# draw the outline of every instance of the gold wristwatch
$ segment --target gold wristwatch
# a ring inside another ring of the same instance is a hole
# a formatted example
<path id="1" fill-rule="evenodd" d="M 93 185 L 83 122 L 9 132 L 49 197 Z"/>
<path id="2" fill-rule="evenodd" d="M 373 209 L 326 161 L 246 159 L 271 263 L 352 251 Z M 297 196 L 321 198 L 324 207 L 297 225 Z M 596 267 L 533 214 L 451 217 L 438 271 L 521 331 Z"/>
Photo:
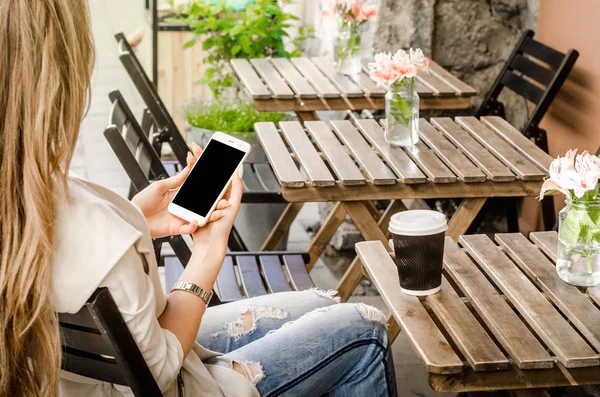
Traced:
<path id="1" fill-rule="evenodd" d="M 208 292 L 202 288 L 195 284 L 188 282 L 182 281 L 178 281 L 174 286 L 170 292 L 177 291 L 186 291 L 192 293 L 200 298 L 208 305 L 213 295 L 213 291 Z"/>

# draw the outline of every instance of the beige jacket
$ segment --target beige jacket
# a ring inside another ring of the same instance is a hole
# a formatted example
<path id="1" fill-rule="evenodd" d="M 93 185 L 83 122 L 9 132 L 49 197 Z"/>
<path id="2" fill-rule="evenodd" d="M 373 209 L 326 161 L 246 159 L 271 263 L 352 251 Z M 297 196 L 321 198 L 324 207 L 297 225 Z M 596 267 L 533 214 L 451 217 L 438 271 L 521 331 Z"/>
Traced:
<path id="1" fill-rule="evenodd" d="M 157 319 L 165 309 L 167 301 L 160 282 L 150 234 L 145 219 L 138 209 L 128 201 L 109 190 L 71 176 L 69 181 L 70 201 L 60 194 L 56 194 L 57 224 L 55 234 L 55 248 L 52 261 L 52 275 L 55 306 L 58 312 L 74 313 L 80 310 L 86 301 L 98 287 L 108 287 L 134 339 L 165 396 L 178 396 L 176 377 L 181 369 L 187 397 L 205 396 L 258 397 L 259 393 L 247 378 L 230 369 L 202 363 L 207 359 L 219 355 L 196 344 L 184 362 L 182 347 L 173 333 L 160 327 Z M 68 373 L 62 371 L 59 392 L 60 397 L 76 397 L 132 396 L 129 388 L 98 381 Z M 149 268 L 144 271 L 145 261 Z"/>

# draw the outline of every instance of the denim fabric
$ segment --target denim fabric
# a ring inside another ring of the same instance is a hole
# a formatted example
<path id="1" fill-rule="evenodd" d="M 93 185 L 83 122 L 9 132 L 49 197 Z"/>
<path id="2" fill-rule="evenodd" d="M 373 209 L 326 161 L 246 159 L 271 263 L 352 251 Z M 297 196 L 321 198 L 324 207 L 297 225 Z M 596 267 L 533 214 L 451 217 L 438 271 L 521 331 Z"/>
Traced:
<path id="1" fill-rule="evenodd" d="M 234 361 L 243 366 L 263 397 L 280 396 L 322 396 L 397 396 L 393 364 L 386 326 L 386 318 L 378 309 L 362 304 L 338 304 L 331 294 L 315 290 L 299 292 L 278 293 L 211 308 L 206 311 L 197 340 L 205 347 L 225 354 L 208 362 L 231 368 Z"/>

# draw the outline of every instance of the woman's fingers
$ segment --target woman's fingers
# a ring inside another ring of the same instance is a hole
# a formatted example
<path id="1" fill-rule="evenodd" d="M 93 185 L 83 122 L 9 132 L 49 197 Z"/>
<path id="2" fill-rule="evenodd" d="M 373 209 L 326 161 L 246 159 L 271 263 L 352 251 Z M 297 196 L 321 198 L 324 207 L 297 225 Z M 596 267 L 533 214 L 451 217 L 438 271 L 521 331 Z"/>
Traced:
<path id="1" fill-rule="evenodd" d="M 188 176 L 190 172 L 192 167 L 189 165 L 183 169 L 180 173 L 172 177 L 157 182 L 161 188 L 161 189 L 166 191 L 180 187 Z"/>
<path id="2" fill-rule="evenodd" d="M 233 177 L 230 189 L 228 200 L 230 204 L 238 206 L 241 202 L 243 191 L 243 185 L 242 180 L 239 174 Z"/>
<path id="3" fill-rule="evenodd" d="M 182 225 L 180 228 L 179 233 L 182 234 L 190 234 L 194 233 L 197 229 L 198 227 L 198 222 L 195 220 L 190 223 Z"/>
<path id="4" fill-rule="evenodd" d="M 222 210 L 230 206 L 229 202 L 227 200 L 223 199 L 221 199 L 217 205 L 216 208 L 216 210 Z"/>
<path id="5" fill-rule="evenodd" d="M 200 146 L 195 143 L 192 143 L 192 152 L 194 156 L 196 159 L 201 155 L 203 150 Z"/>
<path id="6" fill-rule="evenodd" d="M 208 222 L 213 222 L 218 220 L 222 218 L 225 214 L 223 210 L 215 210 L 211 215 L 209 218 Z"/>
<path id="7" fill-rule="evenodd" d="M 188 152 L 186 158 L 186 162 L 188 167 L 192 166 L 195 162 L 196 160 L 192 152 Z"/>

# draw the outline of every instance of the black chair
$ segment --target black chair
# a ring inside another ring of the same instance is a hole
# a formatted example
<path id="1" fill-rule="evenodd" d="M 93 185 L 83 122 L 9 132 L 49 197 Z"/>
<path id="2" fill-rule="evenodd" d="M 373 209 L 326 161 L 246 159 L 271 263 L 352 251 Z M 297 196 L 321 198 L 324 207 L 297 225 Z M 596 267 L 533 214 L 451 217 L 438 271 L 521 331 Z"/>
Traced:
<path id="1" fill-rule="evenodd" d="M 181 166 L 185 166 L 187 153 L 189 149 L 185 140 L 162 101 L 155 87 L 148 77 L 124 35 L 120 33 L 115 36 L 118 43 L 118 50 L 120 59 L 146 105 L 147 109 L 143 116 L 142 123 L 143 129 L 148 135 L 154 149 L 160 155 L 163 142 L 169 144 L 175 157 Z M 243 199 L 243 203 L 263 203 L 267 204 L 288 203 L 283 197 L 281 187 L 268 161 L 257 162 L 249 162 L 244 165 L 244 184 L 246 189 Z"/>
<path id="2" fill-rule="evenodd" d="M 306 289 L 314 286 L 306 268 L 310 258 L 309 253 L 301 253 L 269 251 L 256 253 L 250 252 L 235 252 L 228 254 L 217 280 L 215 288 L 217 293 L 213 297 L 212 305 L 271 293 Z M 109 125 L 104 132 L 105 137 L 127 173 L 136 191 L 142 190 L 153 181 L 165 177 L 168 173 L 119 91 L 115 91 L 108 94 L 112 103 L 109 119 Z M 191 251 L 184 239 L 180 236 L 172 236 L 155 240 L 154 245 L 157 261 L 165 266 L 167 288 L 169 291 L 179 277 L 191 256 Z M 163 243 L 169 243 L 175 255 L 161 257 L 161 250 Z M 234 267 L 238 268 L 237 274 Z"/>
<path id="3" fill-rule="evenodd" d="M 104 288 L 98 288 L 79 312 L 74 314 L 58 313 L 63 345 L 62 356 L 62 369 L 68 372 L 106 382 L 130 387 L 134 395 L 138 397 L 160 397 L 162 394 L 138 347 L 128 329 L 108 289 Z"/>
<path id="4" fill-rule="evenodd" d="M 533 39 L 534 32 L 528 29 L 520 39 L 475 115 L 477 117 L 489 115 L 506 116 L 503 104 L 497 100 L 503 88 L 508 88 L 535 105 L 522 131 L 524 135 L 535 140 L 536 144 L 548 153 L 548 148 L 546 132 L 540 128 L 539 124 L 571 71 L 579 55 L 578 51 L 572 49 L 564 54 Z"/>
<path id="5" fill-rule="evenodd" d="M 564 54 L 533 39 L 534 32 L 528 29 L 522 36 L 502 69 L 475 115 L 477 117 L 489 115 L 495 115 L 505 118 L 505 112 L 504 106 L 497 98 L 504 88 L 508 88 L 535 105 L 526 123 L 521 131 L 525 136 L 531 139 L 543 150 L 548 152 L 547 133 L 538 126 L 572 69 L 579 55 L 578 51 L 572 49 Z M 512 232 L 518 232 L 518 208 L 519 199 L 502 199 L 507 210 L 508 229 Z M 543 200 L 542 207 L 544 224 L 547 229 L 555 224 L 555 214 L 553 200 Z M 478 225 L 481 221 L 483 214 L 475 220 L 474 225 Z M 495 199 L 488 207 L 492 205 L 499 205 Z M 506 200 L 512 201 L 511 205 L 506 205 Z M 476 232 L 473 227 L 468 232 Z"/>

